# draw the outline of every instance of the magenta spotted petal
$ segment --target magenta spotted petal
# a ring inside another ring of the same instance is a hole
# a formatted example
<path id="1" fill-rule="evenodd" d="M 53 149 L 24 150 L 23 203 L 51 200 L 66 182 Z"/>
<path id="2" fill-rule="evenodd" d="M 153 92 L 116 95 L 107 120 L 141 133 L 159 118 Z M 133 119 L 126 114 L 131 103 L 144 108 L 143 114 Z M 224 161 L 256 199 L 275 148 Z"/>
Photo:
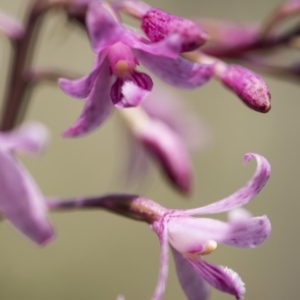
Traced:
<path id="1" fill-rule="evenodd" d="M 190 265 L 192 266 L 199 276 L 206 280 L 210 285 L 219 290 L 233 295 L 238 299 L 242 299 L 245 292 L 245 286 L 243 282 L 237 273 L 230 269 L 226 267 L 213 265 L 205 261 L 200 258 L 196 259 L 185 258 Z"/>
<path id="2" fill-rule="evenodd" d="M 117 78 L 115 82 L 112 86 L 110 95 L 114 105 L 119 108 L 134 107 L 139 105 L 141 101 L 145 99 L 152 89 L 153 85 L 152 79 L 146 74 L 140 72 L 134 71 L 129 79 L 125 80 L 121 79 L 122 78 Z"/>
<path id="3" fill-rule="evenodd" d="M 22 127 L 18 130 L 7 133 L 0 134 L 0 191 L 0 208 L 1 214 L 15 226 L 19 231 L 38 244 L 43 245 L 50 241 L 54 235 L 53 229 L 47 218 L 47 207 L 43 196 L 30 174 L 26 170 L 15 158 L 10 150 L 17 151 L 24 151 L 37 152 L 42 149 L 46 142 L 46 132 L 45 128 L 38 124 L 31 123 L 24 127 Z"/>
<path id="4" fill-rule="evenodd" d="M 179 216 L 178 217 L 174 217 L 169 220 L 168 226 L 169 242 L 179 251 L 183 253 L 189 253 L 202 252 L 207 246 L 210 241 L 215 241 L 215 242 L 243 248 L 253 248 L 258 246 L 264 242 L 269 236 L 271 232 L 271 226 L 267 217 L 265 216 L 253 218 L 237 222 L 223 222 L 218 220 L 207 218 L 195 218 Z"/>

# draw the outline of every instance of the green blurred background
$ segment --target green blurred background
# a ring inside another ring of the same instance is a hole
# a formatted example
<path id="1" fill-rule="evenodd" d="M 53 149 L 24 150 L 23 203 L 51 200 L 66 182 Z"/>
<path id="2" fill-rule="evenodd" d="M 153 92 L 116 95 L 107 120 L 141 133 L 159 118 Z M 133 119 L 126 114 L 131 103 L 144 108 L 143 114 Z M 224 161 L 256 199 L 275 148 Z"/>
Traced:
<path id="1" fill-rule="evenodd" d="M 120 124 L 116 112 L 100 130 L 84 138 L 62 140 L 61 133 L 78 117 L 83 103 L 67 97 L 54 85 L 41 85 L 36 87 L 26 119 L 43 121 L 52 131 L 52 140 L 44 156 L 37 158 L 21 157 L 36 179 L 45 195 L 75 196 L 100 194 L 110 192 L 125 192 L 138 193 L 155 200 L 170 208 L 188 208 L 197 207 L 223 198 L 244 184 L 254 172 L 255 162 L 243 167 L 242 158 L 245 152 L 256 152 L 265 156 L 272 164 L 272 176 L 266 187 L 247 207 L 255 215 L 267 214 L 272 222 L 273 232 L 269 240 L 258 249 L 246 250 L 219 245 L 218 249 L 206 258 L 211 262 L 228 266 L 238 272 L 246 283 L 246 300 L 266 300 L 298 299 L 300 290 L 299 277 L 300 259 L 299 228 L 300 224 L 299 211 L 300 186 L 299 181 L 300 163 L 299 156 L 300 144 L 298 136 L 300 104 L 299 100 L 300 86 L 264 76 L 272 93 L 272 110 L 266 115 L 251 111 L 234 96 L 215 81 L 196 91 L 175 91 L 189 107 L 198 113 L 209 129 L 211 136 L 209 145 L 201 152 L 193 156 L 195 176 L 194 194 L 187 200 L 175 193 L 160 175 L 155 166 L 149 183 L 139 188 L 123 187 L 117 179 L 121 161 L 126 152 Z M 56 240 L 44 249 L 40 249 L 18 234 L 6 222 L 0 225 L 1 247 L 0 254 L 0 299 L 7 300 L 84 300 L 114 300 L 119 292 L 131 300 L 150 299 L 157 279 L 159 259 L 159 247 L 157 238 L 146 225 L 100 211 L 50 215 L 58 235 Z M 67 25 L 62 15 L 56 12 L 48 15 L 43 26 L 35 59 L 36 64 L 46 66 L 58 66 L 84 74 L 90 69 L 93 57 L 86 36 L 77 28 Z M 201 1 L 191 0 L 155 0 L 148 3 L 175 14 L 187 17 L 207 16 L 244 21 L 260 21 L 281 1 L 269 0 L 262 1 L 220 0 Z M 177 280 L 172 258 L 171 259 L 170 273 L 164 300 L 185 299 Z M 0 44 L 1 71 L 0 92 L 4 92 L 10 47 L 5 38 L 1 37 Z M 16 0 L 1 0 L 0 8 L 21 19 L 28 1 Z M 233 299 L 232 297 L 213 290 L 210 299 L 219 300 Z"/>

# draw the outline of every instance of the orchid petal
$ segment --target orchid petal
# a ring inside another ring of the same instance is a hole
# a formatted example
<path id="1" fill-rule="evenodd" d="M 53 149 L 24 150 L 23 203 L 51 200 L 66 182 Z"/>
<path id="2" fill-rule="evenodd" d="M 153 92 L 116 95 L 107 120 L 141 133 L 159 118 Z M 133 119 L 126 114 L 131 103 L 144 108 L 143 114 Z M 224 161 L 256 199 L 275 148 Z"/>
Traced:
<path id="1" fill-rule="evenodd" d="M 178 251 L 182 253 L 193 253 L 205 251 L 210 242 L 222 243 L 236 247 L 247 248 L 253 248 L 258 246 L 264 242 L 269 236 L 271 232 L 271 224 L 266 216 L 240 220 L 235 222 L 230 223 L 208 218 L 195 218 L 179 216 L 178 217 L 174 216 L 168 221 L 168 235 L 170 244 Z"/>
<path id="2" fill-rule="evenodd" d="M 214 70 L 214 66 L 212 63 L 211 65 L 196 63 L 189 61 L 181 57 L 174 59 L 169 58 L 160 56 L 154 56 L 144 51 L 134 50 L 134 52 L 139 62 L 152 72 L 159 78 L 163 81 L 169 84 L 179 88 L 190 89 L 198 88 L 206 83 L 212 78 Z"/>
<path id="3" fill-rule="evenodd" d="M 229 224 L 230 232 L 229 230 L 228 236 L 224 235 L 221 242 L 225 244 L 237 247 L 246 248 L 254 248 L 262 244 L 269 236 L 271 232 L 271 225 L 269 220 L 266 215 L 260 217 L 256 217 L 248 219 L 243 219 L 235 220 Z"/>
<path id="4" fill-rule="evenodd" d="M 234 295 L 238 299 L 242 299 L 245 292 L 244 284 L 238 274 L 232 270 L 226 267 L 213 265 L 205 261 L 200 258 L 197 260 L 195 259 L 185 258 L 199 275 L 215 288 L 221 291 Z"/>
<path id="5" fill-rule="evenodd" d="M 271 167 L 269 163 L 263 156 L 253 153 L 249 153 L 244 156 L 244 162 L 245 166 L 252 158 L 255 158 L 257 162 L 257 167 L 255 173 L 248 183 L 233 194 L 228 197 L 223 199 L 219 201 L 206 206 L 194 209 L 184 211 L 187 215 L 203 214 L 207 214 L 218 213 L 231 210 L 244 205 L 257 195 L 260 192 L 267 182 L 270 176 Z"/>
<path id="6" fill-rule="evenodd" d="M 64 78 L 59 78 L 58 83 L 60 87 L 63 91 L 65 93 L 71 97 L 80 99 L 88 97 L 98 76 L 104 60 L 106 56 L 107 52 L 108 51 L 104 51 L 97 55 L 96 56 L 96 57 L 92 70 L 89 74 L 85 76 L 75 80 L 71 80 Z"/>
<path id="7" fill-rule="evenodd" d="M 47 210 L 45 201 L 43 196 L 30 175 L 19 162 L 15 160 L 10 153 L 0 150 L 0 192 L 0 211 L 16 228 L 33 241 L 41 245 L 48 243 L 53 238 L 54 232 L 47 218 Z"/>
<path id="8" fill-rule="evenodd" d="M 152 90 L 153 84 L 151 77 L 144 73 L 139 72 L 135 71 L 132 75 L 130 80 L 125 81 L 122 87 L 121 94 L 122 92 L 122 100 L 116 104 L 114 105 L 120 108 L 130 107 L 134 107 L 139 105 L 141 101 L 143 101 L 147 96 L 150 92 Z"/>
<path id="9" fill-rule="evenodd" d="M 177 273 L 178 278 L 182 288 L 186 295 L 189 300 L 208 300 L 208 289 L 206 283 L 201 276 L 199 276 L 192 266 L 187 261 L 182 254 L 177 251 L 172 247 L 171 247 L 176 267 Z"/>
<path id="10" fill-rule="evenodd" d="M 181 191 L 185 193 L 190 192 L 192 183 L 192 171 L 189 156 L 186 147 L 178 135 L 163 123 L 158 121 L 152 121 L 143 131 L 140 135 L 140 139 L 145 147 L 154 157 L 160 165 L 163 172 L 175 186 Z"/>
<path id="11" fill-rule="evenodd" d="M 117 20 L 115 14 L 109 5 L 96 1 L 92 1 L 88 8 L 86 21 L 90 39 L 92 48 L 94 52 L 98 53 L 104 49 L 120 41 L 121 36 L 123 35 L 126 30 Z"/>
<path id="12" fill-rule="evenodd" d="M 109 71 L 108 62 L 104 61 L 97 80 L 90 94 L 86 100 L 84 108 L 80 116 L 76 122 L 68 129 L 64 132 L 63 137 L 77 137 L 85 135 L 89 133 L 99 127 L 106 120 L 110 113 L 113 107 L 111 102 L 109 93 L 110 91 L 111 75 L 110 77 Z"/>
<path id="13" fill-rule="evenodd" d="M 158 281 L 153 295 L 151 299 L 152 300 L 161 300 L 164 294 L 166 282 L 168 274 L 168 245 L 167 228 L 163 222 L 159 224 L 159 228 L 158 229 L 154 229 L 158 235 L 160 243 L 161 252 L 160 257 L 160 264 Z"/>
<path id="14" fill-rule="evenodd" d="M 123 34 L 121 38 L 122 43 L 129 46 L 137 51 L 143 51 L 150 55 L 166 57 L 175 59 L 179 56 L 181 49 L 182 41 L 181 37 L 177 34 L 171 34 L 162 40 L 158 42 L 153 43 L 142 37 L 128 28 Z"/>
<path id="15" fill-rule="evenodd" d="M 49 137 L 49 132 L 45 126 L 37 122 L 28 122 L 16 130 L 6 133 L 0 133 L 0 148 L 9 150 L 10 151 L 23 151 L 27 152 L 38 153 L 42 151 L 46 145 L 48 141 Z"/>

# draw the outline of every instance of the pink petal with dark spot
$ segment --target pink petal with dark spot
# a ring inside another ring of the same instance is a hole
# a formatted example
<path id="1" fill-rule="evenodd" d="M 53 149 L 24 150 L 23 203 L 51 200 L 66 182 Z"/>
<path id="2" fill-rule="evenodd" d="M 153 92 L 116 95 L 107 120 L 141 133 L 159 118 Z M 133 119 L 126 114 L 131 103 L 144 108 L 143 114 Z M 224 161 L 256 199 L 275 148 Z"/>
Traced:
<path id="1" fill-rule="evenodd" d="M 238 299 L 242 299 L 245 292 L 245 287 L 243 282 L 237 273 L 230 269 L 226 267 L 213 265 L 205 261 L 200 258 L 197 260 L 185 258 L 187 260 L 197 273 L 200 276 L 215 288 L 223 292 L 225 292 L 235 296 L 237 300 Z"/>
<path id="2" fill-rule="evenodd" d="M 111 97 L 114 105 L 119 108 L 134 107 L 139 105 L 141 101 L 145 99 L 152 89 L 153 83 L 151 77 L 144 73 L 134 71 L 129 79 L 125 80 L 118 78 L 113 85 L 111 91 Z"/>

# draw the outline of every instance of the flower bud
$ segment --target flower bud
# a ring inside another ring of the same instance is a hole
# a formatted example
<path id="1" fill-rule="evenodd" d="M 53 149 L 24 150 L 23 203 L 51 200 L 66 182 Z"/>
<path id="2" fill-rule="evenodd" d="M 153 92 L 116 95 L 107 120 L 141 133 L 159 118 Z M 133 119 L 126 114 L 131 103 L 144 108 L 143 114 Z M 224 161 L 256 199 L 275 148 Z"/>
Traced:
<path id="1" fill-rule="evenodd" d="M 220 68 L 216 66 L 216 76 L 220 79 L 222 83 L 230 89 L 250 108 L 254 110 L 259 112 L 266 113 L 272 108 L 270 103 L 271 97 L 268 87 L 262 78 L 258 75 L 251 71 L 247 69 L 237 65 L 228 65 L 222 64 Z"/>
<path id="2" fill-rule="evenodd" d="M 149 39 L 153 42 L 158 42 L 162 40 L 168 36 L 172 34 L 178 34 L 181 39 L 181 52 L 193 51 L 202 45 L 206 42 L 208 38 L 208 34 L 196 24 L 192 21 L 169 14 L 157 8 L 153 8 L 146 12 L 143 16 L 141 25 L 142 29 Z"/>

